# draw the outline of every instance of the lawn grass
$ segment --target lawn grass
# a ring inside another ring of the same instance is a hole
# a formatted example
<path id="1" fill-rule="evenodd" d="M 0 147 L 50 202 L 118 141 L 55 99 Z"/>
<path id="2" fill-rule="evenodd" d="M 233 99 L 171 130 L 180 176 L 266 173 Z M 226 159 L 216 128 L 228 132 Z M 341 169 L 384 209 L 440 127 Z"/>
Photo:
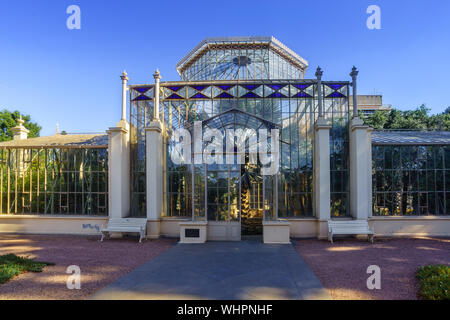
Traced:
<path id="1" fill-rule="evenodd" d="M 428 300 L 450 300 L 450 266 L 442 265 L 428 265 L 419 267 L 416 274 L 419 281 L 419 294 L 420 298 Z"/>
<path id="2" fill-rule="evenodd" d="M 13 254 L 0 255 L 0 284 L 4 283 L 23 272 L 42 272 L 43 268 L 49 265 L 53 265 L 53 263 L 35 261 L 31 259 L 24 257 L 20 257 Z"/>

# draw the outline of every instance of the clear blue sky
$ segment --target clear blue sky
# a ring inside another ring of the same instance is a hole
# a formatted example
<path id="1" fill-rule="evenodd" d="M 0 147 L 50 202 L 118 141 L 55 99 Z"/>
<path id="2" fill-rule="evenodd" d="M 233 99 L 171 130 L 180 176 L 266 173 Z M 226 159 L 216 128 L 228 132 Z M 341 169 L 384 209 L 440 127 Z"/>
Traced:
<path id="1" fill-rule="evenodd" d="M 360 71 L 358 94 L 382 93 L 385 102 L 403 110 L 414 108 L 424 103 L 435 113 L 442 112 L 450 103 L 450 0 L 411 1 L 401 0 L 388 0 L 260 1 L 165 1 L 135 0 L 122 1 L 82 0 L 0 1 L 0 108 L 15 109 L 31 115 L 32 119 L 43 126 L 42 135 L 53 134 L 57 121 L 62 129 L 71 132 L 100 132 L 115 124 L 120 119 L 121 71 L 126 69 L 132 84 L 153 82 L 152 73 L 158 67 L 164 80 L 179 80 L 174 66 L 186 53 L 205 37 L 226 36 L 273 35 L 310 62 L 307 78 L 312 78 L 317 64 L 323 68 L 325 80 L 348 80 L 351 67 L 356 64 Z M 67 30 L 66 25 L 66 9 L 71 3 L 81 7 L 81 30 Z M 366 8 L 372 4 L 380 5 L 382 30 L 369 30 L 366 26 Z"/>

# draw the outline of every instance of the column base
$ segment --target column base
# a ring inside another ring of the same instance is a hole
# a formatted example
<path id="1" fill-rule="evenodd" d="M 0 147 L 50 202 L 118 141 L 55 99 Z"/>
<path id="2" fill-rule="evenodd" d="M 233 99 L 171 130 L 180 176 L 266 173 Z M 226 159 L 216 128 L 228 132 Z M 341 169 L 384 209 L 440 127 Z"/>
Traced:
<path id="1" fill-rule="evenodd" d="M 328 220 L 318 220 L 317 225 L 317 238 L 320 240 L 328 239 Z"/>
<path id="2" fill-rule="evenodd" d="M 160 230 L 161 221 L 159 220 L 147 220 L 147 230 L 146 237 L 149 239 L 157 239 L 159 238 L 161 233 Z"/>

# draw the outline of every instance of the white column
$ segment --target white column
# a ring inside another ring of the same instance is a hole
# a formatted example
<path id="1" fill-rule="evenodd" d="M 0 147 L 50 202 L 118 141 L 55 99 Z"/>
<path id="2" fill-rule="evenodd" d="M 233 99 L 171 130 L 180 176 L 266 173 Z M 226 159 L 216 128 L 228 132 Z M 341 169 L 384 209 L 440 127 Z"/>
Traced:
<path id="1" fill-rule="evenodd" d="M 314 187 L 315 215 L 318 220 L 318 238 L 326 238 L 327 236 L 328 221 L 330 217 L 330 140 L 329 136 L 331 127 L 323 117 L 320 117 L 317 121 L 315 125 L 314 150 Z"/>
<path id="2" fill-rule="evenodd" d="M 358 117 L 357 91 L 356 88 L 358 71 L 354 66 L 350 74 L 352 78 L 353 108 L 353 117 L 350 124 L 350 200 L 350 214 L 356 219 L 367 220 L 371 214 L 372 204 L 372 196 L 371 183 L 372 179 L 371 160 L 371 139 L 370 134 L 371 128 L 364 124 L 363 120 Z"/>
<path id="3" fill-rule="evenodd" d="M 372 183 L 373 183 L 372 162 L 372 143 L 371 138 L 373 129 L 370 126 L 367 131 L 367 138 L 368 154 L 367 159 L 368 157 L 368 170 L 369 174 L 368 181 L 369 200 L 368 207 L 368 218 L 372 217 L 373 209 L 373 187 Z"/>
<path id="4" fill-rule="evenodd" d="M 127 92 L 128 88 L 127 87 L 127 81 L 130 79 L 128 79 L 126 71 L 123 71 L 122 76 L 121 74 L 122 84 L 122 112 L 121 121 L 126 121 L 126 108 Z"/>
<path id="5" fill-rule="evenodd" d="M 314 156 L 314 179 L 315 205 L 316 217 L 322 220 L 326 220 L 330 219 L 330 155 L 329 134 L 331 126 L 326 122 L 324 118 L 319 118 L 315 125 Z"/>
<path id="6" fill-rule="evenodd" d="M 160 99 L 159 95 L 160 91 L 160 82 L 161 76 L 158 70 L 157 68 L 153 76 L 155 80 L 154 95 L 154 120 L 159 120 L 159 109 Z"/>
<path id="7" fill-rule="evenodd" d="M 350 212 L 353 217 L 357 219 L 367 219 L 369 216 L 369 211 L 372 206 L 371 189 L 371 177 L 372 175 L 370 161 L 371 149 L 371 145 L 369 142 L 369 127 L 363 124 L 363 121 L 358 117 L 354 117 L 351 122 L 350 130 Z"/>
<path id="8" fill-rule="evenodd" d="M 146 133 L 146 190 L 147 212 L 147 218 L 148 222 L 147 227 L 147 233 L 150 238 L 155 238 L 159 237 L 160 231 L 160 219 L 163 208 L 163 189 L 164 183 L 163 179 L 164 165 L 164 145 L 163 126 L 160 121 L 152 121 L 149 126 L 145 129 Z"/>
<path id="9" fill-rule="evenodd" d="M 107 132 L 109 137 L 108 146 L 109 157 L 108 162 L 108 177 L 109 195 L 108 199 L 109 209 L 109 219 L 118 219 L 129 216 L 130 204 L 130 163 L 129 158 L 130 154 L 129 149 L 128 129 L 123 127 L 124 123 L 119 123 L 120 126 L 110 128 Z"/>
<path id="10" fill-rule="evenodd" d="M 322 80 L 323 71 L 318 66 L 316 71 L 318 98 L 318 106 L 319 116 L 314 126 L 315 131 L 314 142 L 314 176 L 314 201 L 315 215 L 318 220 L 318 228 L 317 232 L 318 238 L 326 238 L 328 233 L 328 220 L 330 220 L 330 137 L 329 139 L 331 125 L 329 125 L 323 115 L 323 107 Z"/>

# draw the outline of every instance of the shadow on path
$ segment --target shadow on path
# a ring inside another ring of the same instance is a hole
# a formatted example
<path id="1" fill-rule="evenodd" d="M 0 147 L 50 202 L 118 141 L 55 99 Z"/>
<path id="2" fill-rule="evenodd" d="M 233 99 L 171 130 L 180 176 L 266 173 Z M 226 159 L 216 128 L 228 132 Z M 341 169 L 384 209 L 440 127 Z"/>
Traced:
<path id="1" fill-rule="evenodd" d="M 332 299 L 311 270 L 291 245 L 269 245 L 256 241 L 242 241 L 240 242 L 208 242 L 204 244 L 177 244 L 162 254 L 94 294 L 90 299 L 253 299 Z"/>

